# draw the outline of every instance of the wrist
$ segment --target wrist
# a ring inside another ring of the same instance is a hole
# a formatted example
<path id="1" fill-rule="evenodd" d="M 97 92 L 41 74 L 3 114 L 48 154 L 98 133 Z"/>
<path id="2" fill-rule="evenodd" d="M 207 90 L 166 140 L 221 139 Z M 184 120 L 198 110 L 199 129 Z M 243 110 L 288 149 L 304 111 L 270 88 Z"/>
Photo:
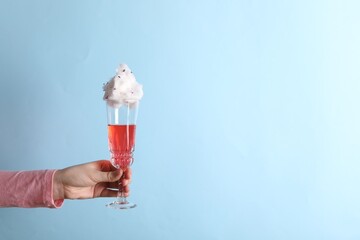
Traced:
<path id="1" fill-rule="evenodd" d="M 64 190 L 62 182 L 61 174 L 61 170 L 57 170 L 54 175 L 53 182 L 53 199 L 55 200 L 64 199 Z"/>

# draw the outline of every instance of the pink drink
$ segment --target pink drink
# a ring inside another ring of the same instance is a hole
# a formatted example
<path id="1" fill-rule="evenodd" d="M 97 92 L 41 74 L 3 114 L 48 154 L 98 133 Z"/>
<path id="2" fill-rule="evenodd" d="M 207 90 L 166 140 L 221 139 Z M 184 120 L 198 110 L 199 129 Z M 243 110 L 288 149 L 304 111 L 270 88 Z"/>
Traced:
<path id="1" fill-rule="evenodd" d="M 118 168 L 122 168 L 124 170 L 131 165 L 132 161 L 133 161 L 132 154 L 134 150 L 136 125 L 112 125 L 108 124 L 108 134 L 109 146 L 111 154 L 111 160 L 113 165 Z"/>

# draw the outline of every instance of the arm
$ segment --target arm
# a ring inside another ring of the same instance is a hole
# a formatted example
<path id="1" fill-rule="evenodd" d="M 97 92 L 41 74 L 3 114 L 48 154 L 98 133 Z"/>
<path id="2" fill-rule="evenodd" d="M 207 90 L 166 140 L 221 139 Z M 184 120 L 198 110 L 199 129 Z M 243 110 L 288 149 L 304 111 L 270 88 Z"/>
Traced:
<path id="1" fill-rule="evenodd" d="M 37 171 L 18 171 L 14 172 L 6 171 L 0 171 L 0 207 L 22 207 L 26 208 L 33 207 L 43 207 L 56 208 L 61 206 L 64 200 L 54 200 L 53 195 L 53 182 L 52 180 L 56 170 L 39 170 Z"/>
<path id="2" fill-rule="evenodd" d="M 60 170 L 19 171 L 15 172 L 0 171 L 0 207 L 40 207 L 57 208 L 62 206 L 64 199 L 82 199 L 100 197 L 116 197 L 118 186 L 118 182 L 122 174 L 125 174 L 122 183 L 125 187 L 126 195 L 129 195 L 129 186 L 131 175 L 130 168 L 123 173 L 122 170 L 116 170 L 108 160 L 101 160 L 70 167 Z"/>

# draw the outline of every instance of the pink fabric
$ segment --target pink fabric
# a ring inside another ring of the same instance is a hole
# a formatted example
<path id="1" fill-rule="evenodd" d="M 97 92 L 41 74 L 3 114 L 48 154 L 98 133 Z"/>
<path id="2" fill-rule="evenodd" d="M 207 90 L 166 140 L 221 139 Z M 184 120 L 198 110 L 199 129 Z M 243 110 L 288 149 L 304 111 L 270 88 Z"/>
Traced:
<path id="1" fill-rule="evenodd" d="M 53 197 L 53 178 L 56 170 L 37 170 L 35 171 L 0 171 L 0 207 L 15 207 L 32 208 L 37 207 L 58 208 L 62 206 L 64 199 L 54 200 Z"/>

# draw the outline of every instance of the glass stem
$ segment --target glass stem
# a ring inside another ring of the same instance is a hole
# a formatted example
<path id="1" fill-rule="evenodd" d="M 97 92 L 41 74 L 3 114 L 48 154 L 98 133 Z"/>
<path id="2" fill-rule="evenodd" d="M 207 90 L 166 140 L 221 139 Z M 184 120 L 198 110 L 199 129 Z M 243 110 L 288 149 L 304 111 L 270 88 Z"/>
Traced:
<path id="1" fill-rule="evenodd" d="M 118 202 L 122 203 L 126 203 L 127 202 L 125 194 L 125 188 L 122 184 L 122 182 L 125 176 L 123 175 L 125 174 L 123 174 L 120 179 L 119 182 L 119 189 L 117 194 L 117 198 Z"/>

